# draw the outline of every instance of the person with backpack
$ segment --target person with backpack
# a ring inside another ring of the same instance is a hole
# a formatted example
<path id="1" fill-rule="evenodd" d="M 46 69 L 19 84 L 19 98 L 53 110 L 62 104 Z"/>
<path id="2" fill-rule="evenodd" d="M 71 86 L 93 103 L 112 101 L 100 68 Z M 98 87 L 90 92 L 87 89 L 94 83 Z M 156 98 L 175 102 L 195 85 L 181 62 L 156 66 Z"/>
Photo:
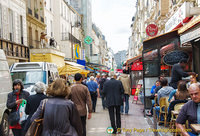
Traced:
<path id="1" fill-rule="evenodd" d="M 103 109 L 105 110 L 106 107 L 105 102 L 105 97 L 102 92 L 103 92 L 103 87 L 105 82 L 109 80 L 106 78 L 106 74 L 103 73 L 102 76 L 101 81 L 100 79 L 99 84 L 100 88 L 99 86 L 100 96 L 101 96 Z"/>

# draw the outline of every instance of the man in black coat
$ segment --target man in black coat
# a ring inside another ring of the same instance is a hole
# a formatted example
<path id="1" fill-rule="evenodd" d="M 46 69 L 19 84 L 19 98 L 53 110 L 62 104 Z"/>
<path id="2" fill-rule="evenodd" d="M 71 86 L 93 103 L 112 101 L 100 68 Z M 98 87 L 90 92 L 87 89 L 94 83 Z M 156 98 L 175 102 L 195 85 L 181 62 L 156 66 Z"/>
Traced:
<path id="1" fill-rule="evenodd" d="M 112 72 L 110 74 L 111 80 L 105 82 L 104 86 L 103 87 L 103 94 L 106 98 L 106 106 L 108 107 L 110 119 L 112 128 L 114 129 L 114 132 L 112 133 L 116 134 L 118 128 L 120 131 L 121 127 L 121 120 L 120 111 L 120 107 L 122 104 L 123 103 L 122 96 L 124 93 L 124 89 L 121 81 L 119 81 L 114 78 L 115 74 L 116 73 Z M 116 124 L 115 121 L 115 114 L 113 113 L 116 113 Z"/>

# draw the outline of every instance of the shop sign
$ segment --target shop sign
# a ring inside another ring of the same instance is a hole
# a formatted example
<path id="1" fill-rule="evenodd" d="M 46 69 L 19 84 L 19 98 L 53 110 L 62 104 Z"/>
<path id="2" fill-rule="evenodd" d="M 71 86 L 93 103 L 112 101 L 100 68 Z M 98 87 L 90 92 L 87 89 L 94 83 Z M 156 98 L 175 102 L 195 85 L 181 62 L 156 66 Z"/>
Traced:
<path id="1" fill-rule="evenodd" d="M 184 2 L 183 4 L 176 12 L 167 22 L 165 25 L 165 32 L 168 32 L 172 30 L 181 23 L 182 23 L 185 18 L 188 17 L 189 17 L 190 3 L 191 2 Z"/>
<path id="2" fill-rule="evenodd" d="M 148 36 L 152 37 L 156 36 L 158 32 L 158 28 L 157 25 L 153 24 L 149 24 L 146 28 L 146 32 Z"/>
<path id="3" fill-rule="evenodd" d="M 163 62 L 167 65 L 172 66 L 177 63 L 179 63 L 180 60 L 184 58 L 187 59 L 189 59 L 189 55 L 185 52 L 178 50 L 174 51 L 173 51 L 167 54 L 163 57 Z"/>
<path id="4" fill-rule="evenodd" d="M 89 45 L 91 44 L 93 40 L 92 39 L 90 36 L 86 36 L 88 37 L 85 37 L 84 42 Z"/>
<path id="5" fill-rule="evenodd" d="M 185 43 L 193 40 L 200 37 L 200 27 L 192 31 L 188 32 L 187 33 L 180 36 L 181 46 L 183 46 L 181 45 Z"/>
<path id="6" fill-rule="evenodd" d="M 75 44 L 75 59 L 80 59 L 80 53 L 79 44 Z"/>

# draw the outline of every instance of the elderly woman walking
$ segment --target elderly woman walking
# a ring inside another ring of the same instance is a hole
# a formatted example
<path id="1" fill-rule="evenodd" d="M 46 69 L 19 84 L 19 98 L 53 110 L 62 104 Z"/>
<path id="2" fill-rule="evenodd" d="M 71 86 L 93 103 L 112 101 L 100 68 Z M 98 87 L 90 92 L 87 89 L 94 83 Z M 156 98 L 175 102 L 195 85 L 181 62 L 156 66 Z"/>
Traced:
<path id="1" fill-rule="evenodd" d="M 38 82 L 34 85 L 33 89 L 35 90 L 36 94 L 34 95 L 29 96 L 27 100 L 26 110 L 25 111 L 28 116 L 29 114 L 24 130 L 26 132 L 30 126 L 31 125 L 30 120 L 32 116 L 35 112 L 39 106 L 41 101 L 46 98 L 47 98 L 46 94 L 45 96 L 44 93 L 46 90 L 46 85 L 42 82 Z"/>
<path id="2" fill-rule="evenodd" d="M 31 119 L 31 123 L 32 122 L 36 119 L 42 118 L 41 117 L 41 115 L 44 110 L 44 113 L 43 118 L 44 116 L 43 127 L 42 136 L 82 136 L 82 129 L 81 120 L 77 110 L 74 103 L 66 98 L 69 94 L 70 92 L 69 88 L 65 85 L 65 83 L 63 79 L 56 79 L 48 88 L 46 92 L 48 96 L 50 96 L 47 101 L 43 100 L 40 104 L 37 110 L 34 114 Z M 42 106 L 44 102 L 44 109 L 42 109 Z"/>

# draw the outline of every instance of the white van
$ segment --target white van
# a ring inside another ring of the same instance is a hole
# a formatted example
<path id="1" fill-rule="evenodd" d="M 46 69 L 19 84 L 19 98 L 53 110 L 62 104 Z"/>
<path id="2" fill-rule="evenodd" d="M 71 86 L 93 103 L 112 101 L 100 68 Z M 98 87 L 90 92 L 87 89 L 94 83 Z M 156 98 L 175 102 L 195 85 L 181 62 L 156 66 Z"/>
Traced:
<path id="1" fill-rule="evenodd" d="M 44 62 L 25 62 L 21 63 L 14 63 L 10 68 L 10 70 L 13 82 L 16 79 L 21 79 L 24 85 L 25 90 L 29 92 L 31 94 L 29 95 L 35 94 L 34 90 L 32 90 L 33 85 L 39 81 L 40 81 L 46 84 L 47 85 L 52 81 L 50 80 L 54 80 L 59 77 L 58 71 L 57 69 L 57 65 L 52 63 Z"/>
<path id="2" fill-rule="evenodd" d="M 1 125 L 0 135 L 3 135 L 8 136 L 9 134 L 9 130 L 8 119 L 9 111 L 6 107 L 7 97 L 8 93 L 12 92 L 12 82 L 9 70 L 9 67 L 7 62 L 6 57 L 3 50 L 0 49 L 0 124 L 1 122 L 0 127 Z"/>

